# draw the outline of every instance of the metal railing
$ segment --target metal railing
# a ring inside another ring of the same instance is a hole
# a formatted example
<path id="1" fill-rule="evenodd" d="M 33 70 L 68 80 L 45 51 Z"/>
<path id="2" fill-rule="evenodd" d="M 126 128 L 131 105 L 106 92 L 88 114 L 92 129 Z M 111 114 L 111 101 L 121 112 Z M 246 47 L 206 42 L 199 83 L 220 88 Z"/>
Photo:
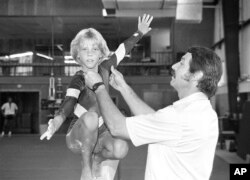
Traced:
<path id="1" fill-rule="evenodd" d="M 70 64 L 64 63 L 63 58 L 62 60 L 63 63 L 44 62 L 46 63 L 20 63 L 17 61 L 0 61 L 0 76 L 51 76 L 52 71 L 55 76 L 70 76 L 74 75 L 76 71 L 80 70 L 82 68 L 77 64 Z M 125 71 L 130 75 L 140 75 L 137 70 L 137 73 L 133 73 L 134 69 L 156 69 L 160 72 L 161 70 L 168 69 L 171 65 L 173 62 L 172 53 L 170 52 L 152 52 L 151 54 L 151 58 L 144 58 L 139 61 L 137 59 L 136 61 L 131 58 L 128 58 L 123 61 L 119 66 L 120 69 L 124 69 L 128 68 L 129 69 Z M 132 71 L 129 73 L 127 71 Z"/>

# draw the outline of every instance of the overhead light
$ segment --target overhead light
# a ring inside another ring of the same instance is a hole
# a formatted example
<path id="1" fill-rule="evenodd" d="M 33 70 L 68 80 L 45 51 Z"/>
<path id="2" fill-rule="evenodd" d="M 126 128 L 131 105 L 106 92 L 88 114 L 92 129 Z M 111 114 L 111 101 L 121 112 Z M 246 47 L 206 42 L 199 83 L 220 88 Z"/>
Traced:
<path id="1" fill-rule="evenodd" d="M 40 53 L 36 53 L 36 55 L 47 59 L 49 60 L 53 60 L 53 58 L 51 57 Z"/>
<path id="2" fill-rule="evenodd" d="M 102 14 L 105 18 L 107 16 L 107 12 L 106 9 L 102 9 Z"/>
<path id="3" fill-rule="evenodd" d="M 66 60 L 73 60 L 73 57 L 70 55 L 65 55 L 64 58 Z"/>
<path id="4" fill-rule="evenodd" d="M 115 17 L 116 11 L 116 9 L 112 9 L 114 8 L 110 9 L 102 9 L 102 13 L 103 17 Z"/>
<path id="5" fill-rule="evenodd" d="M 64 63 L 69 64 L 78 64 L 73 58 L 71 55 L 65 55 L 64 58 Z"/>
<path id="6" fill-rule="evenodd" d="M 62 44 L 59 44 L 55 46 L 61 51 L 63 51 L 62 45 L 63 46 Z"/>
<path id="7" fill-rule="evenodd" d="M 69 64 L 79 64 L 75 61 L 71 60 L 64 60 L 64 63 Z"/>
<path id="8" fill-rule="evenodd" d="M 27 56 L 32 56 L 33 54 L 34 53 L 29 51 L 27 52 L 15 54 L 10 55 L 9 58 L 17 58 Z"/>

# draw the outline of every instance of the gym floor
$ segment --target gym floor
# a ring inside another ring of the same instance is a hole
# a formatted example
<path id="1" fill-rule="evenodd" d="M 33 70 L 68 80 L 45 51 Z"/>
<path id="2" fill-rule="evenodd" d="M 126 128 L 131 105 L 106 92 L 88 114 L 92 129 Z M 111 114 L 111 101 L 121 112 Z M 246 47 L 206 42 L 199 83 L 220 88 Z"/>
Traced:
<path id="1" fill-rule="evenodd" d="M 81 156 L 71 153 L 71 151 L 67 149 L 65 142 L 65 135 L 55 135 L 50 141 L 44 140 L 41 142 L 38 135 L 14 135 L 11 137 L 6 136 L 0 139 L 0 179 L 3 180 L 72 180 L 79 180 L 81 172 Z M 115 180 L 143 180 L 146 160 L 147 147 L 144 146 L 136 148 L 130 145 L 130 150 L 126 158 L 121 161 L 116 175 Z M 238 163 L 243 161 L 234 154 L 228 153 L 218 150 L 215 157 L 213 171 L 210 180 L 229 180 L 229 163 Z"/>

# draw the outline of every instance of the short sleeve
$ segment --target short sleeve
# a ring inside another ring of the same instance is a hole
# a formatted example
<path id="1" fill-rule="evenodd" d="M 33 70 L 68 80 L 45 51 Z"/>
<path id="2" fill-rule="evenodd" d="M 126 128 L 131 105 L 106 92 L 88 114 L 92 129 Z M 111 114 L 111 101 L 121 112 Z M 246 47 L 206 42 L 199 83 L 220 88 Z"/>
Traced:
<path id="1" fill-rule="evenodd" d="M 126 123 L 129 135 L 131 140 L 135 146 L 138 146 L 146 144 L 158 143 L 167 145 L 172 146 L 174 146 L 180 138 L 181 136 L 181 128 L 179 118 L 177 113 L 173 108 L 169 107 L 151 114 L 135 116 L 133 117 L 126 118 Z"/>
<path id="2" fill-rule="evenodd" d="M 4 103 L 1 107 L 1 110 L 4 110 L 5 109 L 5 105 Z"/>
<path id="3" fill-rule="evenodd" d="M 78 71 L 73 77 L 67 89 L 66 96 L 75 97 L 77 99 L 78 99 L 80 92 L 84 89 L 85 85 L 85 79 L 84 81 L 83 71 Z"/>
<path id="4" fill-rule="evenodd" d="M 15 109 L 16 110 L 18 110 L 18 106 L 15 104 L 14 103 Z"/>

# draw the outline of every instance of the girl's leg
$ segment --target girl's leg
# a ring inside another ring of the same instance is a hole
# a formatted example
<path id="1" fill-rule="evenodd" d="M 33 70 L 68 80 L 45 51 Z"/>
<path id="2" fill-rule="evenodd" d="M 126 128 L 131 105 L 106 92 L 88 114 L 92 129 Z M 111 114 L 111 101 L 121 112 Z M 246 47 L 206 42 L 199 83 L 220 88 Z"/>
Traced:
<path id="1" fill-rule="evenodd" d="M 91 169 L 92 167 L 92 153 L 97 141 L 98 129 L 98 117 L 97 113 L 93 112 L 87 112 L 82 115 L 74 125 L 70 132 L 66 135 L 66 140 L 68 147 L 72 151 L 76 153 L 80 153 L 82 157 L 82 172 L 81 179 L 88 180 L 92 179 L 93 177 Z"/>
<path id="2" fill-rule="evenodd" d="M 112 137 L 112 136 L 108 130 L 101 135 L 100 136 L 98 140 L 98 146 L 101 146 L 101 150 L 99 154 L 104 158 L 102 159 L 113 159 L 117 160 L 122 159 L 127 155 L 129 148 L 127 141 L 126 141 L 122 139 Z"/>
<path id="3" fill-rule="evenodd" d="M 101 177 L 103 177 L 108 180 L 112 180 L 114 178 L 119 162 L 119 160 L 124 158 L 127 155 L 129 147 L 128 148 L 128 143 L 124 140 L 112 137 L 109 131 L 105 132 L 99 136 L 98 142 L 95 148 L 95 152 L 93 162 L 93 170 L 97 169 L 98 170 Z"/>

